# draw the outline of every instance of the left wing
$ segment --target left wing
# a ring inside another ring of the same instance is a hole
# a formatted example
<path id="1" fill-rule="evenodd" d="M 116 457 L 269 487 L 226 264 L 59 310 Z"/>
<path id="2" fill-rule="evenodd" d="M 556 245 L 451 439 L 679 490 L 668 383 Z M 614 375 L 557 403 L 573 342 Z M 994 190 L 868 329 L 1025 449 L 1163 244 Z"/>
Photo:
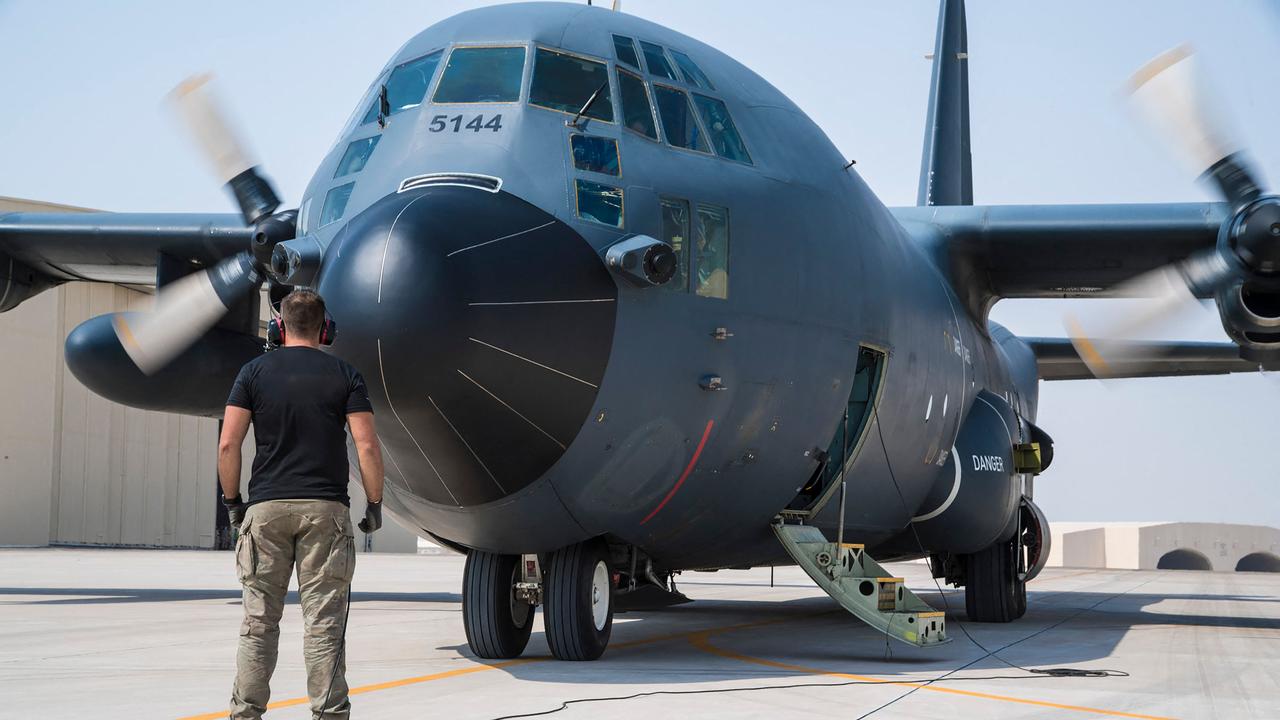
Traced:
<path id="1" fill-rule="evenodd" d="M 1107 378 L 1129 378 L 1207 375 L 1254 372 L 1277 369 L 1277 364 L 1251 362 L 1240 358 L 1238 347 L 1232 343 L 1194 342 L 1135 342 L 1133 356 L 1142 359 L 1129 362 L 1111 363 Z M 1070 340 L 1063 338 L 1028 338 L 1019 338 L 1028 345 L 1035 355 L 1039 378 L 1045 380 L 1066 380 L 1089 379 L 1096 377 Z"/>
<path id="2" fill-rule="evenodd" d="M 22 213 L 0 214 L 0 312 L 6 312 L 42 290 L 74 279 L 125 284 L 157 285 L 157 271 L 169 261 L 178 264 L 172 269 L 177 275 L 193 266 L 207 266 L 247 248 L 255 228 L 246 225 L 238 214 L 122 213 Z"/>

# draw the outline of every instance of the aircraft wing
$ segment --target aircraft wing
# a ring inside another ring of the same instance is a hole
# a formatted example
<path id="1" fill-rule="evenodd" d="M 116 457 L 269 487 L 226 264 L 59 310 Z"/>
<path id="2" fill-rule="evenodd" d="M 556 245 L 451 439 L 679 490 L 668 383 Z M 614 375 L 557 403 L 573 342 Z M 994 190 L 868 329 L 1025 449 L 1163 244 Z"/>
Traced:
<path id="1" fill-rule="evenodd" d="M 157 267 L 165 256 L 177 262 L 206 266 L 248 248 L 254 228 L 245 226 L 240 214 L 21 212 L 0 215 L 0 312 L 6 311 L 43 289 L 72 279 L 127 284 L 156 285 Z"/>
<path id="2" fill-rule="evenodd" d="M 1240 358 L 1239 349 L 1234 343 L 1196 342 L 1143 342 L 1134 344 L 1141 361 L 1113 363 L 1108 374 L 1108 378 L 1126 378 L 1209 375 L 1257 372 L 1261 369 L 1273 369 Z M 1039 377 L 1044 380 L 1062 380 L 1093 379 L 1095 375 L 1081 358 L 1070 339 L 1021 337 L 1035 355 Z"/>
<path id="3" fill-rule="evenodd" d="M 1106 204 L 908 207 L 890 210 L 908 231 L 930 249 L 975 312 L 982 313 L 999 298 L 1057 298 L 1115 296 L 1116 286 L 1138 275 L 1185 258 L 1194 252 L 1213 247 L 1230 211 L 1227 203 L 1173 203 L 1165 204 Z"/>

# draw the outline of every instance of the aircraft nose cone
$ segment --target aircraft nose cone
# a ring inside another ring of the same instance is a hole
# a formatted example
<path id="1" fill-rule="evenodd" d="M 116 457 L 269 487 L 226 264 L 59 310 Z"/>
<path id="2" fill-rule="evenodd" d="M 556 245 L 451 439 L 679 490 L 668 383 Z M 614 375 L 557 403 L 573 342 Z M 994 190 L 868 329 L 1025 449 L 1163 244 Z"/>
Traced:
<path id="1" fill-rule="evenodd" d="M 503 498 L 540 478 L 564 453 L 591 412 L 612 345 L 617 288 L 596 252 L 577 232 L 544 211 L 508 193 L 440 185 L 388 196 L 353 218 L 332 242 L 317 285 L 339 327 L 333 351 L 360 369 L 368 385 L 386 455 L 388 479 L 425 500 L 443 505 L 471 506 Z"/>

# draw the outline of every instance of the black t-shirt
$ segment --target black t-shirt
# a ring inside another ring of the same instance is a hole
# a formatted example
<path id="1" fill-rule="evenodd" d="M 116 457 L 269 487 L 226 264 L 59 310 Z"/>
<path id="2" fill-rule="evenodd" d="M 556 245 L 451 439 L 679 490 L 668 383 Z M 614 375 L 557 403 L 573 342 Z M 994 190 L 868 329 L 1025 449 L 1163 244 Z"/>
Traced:
<path id="1" fill-rule="evenodd" d="M 256 449 L 248 491 L 248 504 L 277 499 L 313 499 L 336 500 L 349 505 L 347 490 L 349 467 L 346 446 L 346 417 L 349 413 L 373 411 L 363 377 L 351 365 L 318 349 L 297 346 L 278 348 L 247 363 L 240 371 L 226 404 L 251 410 Z"/>

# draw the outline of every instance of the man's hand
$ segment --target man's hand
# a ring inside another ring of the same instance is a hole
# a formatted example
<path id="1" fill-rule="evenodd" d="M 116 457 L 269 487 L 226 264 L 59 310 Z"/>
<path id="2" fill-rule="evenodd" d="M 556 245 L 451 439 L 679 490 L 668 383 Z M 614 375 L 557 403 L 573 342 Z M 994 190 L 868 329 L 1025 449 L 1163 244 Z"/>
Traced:
<path id="1" fill-rule="evenodd" d="M 381 528 L 383 523 L 382 514 L 382 504 L 380 500 L 379 502 L 369 502 L 366 507 L 365 517 L 359 522 L 358 526 L 361 531 L 367 534 L 372 533 Z"/>
<path id="2" fill-rule="evenodd" d="M 228 498 L 224 497 L 223 502 L 228 514 L 232 528 L 239 532 L 245 516 L 245 506 L 239 494 L 234 497 Z"/>

